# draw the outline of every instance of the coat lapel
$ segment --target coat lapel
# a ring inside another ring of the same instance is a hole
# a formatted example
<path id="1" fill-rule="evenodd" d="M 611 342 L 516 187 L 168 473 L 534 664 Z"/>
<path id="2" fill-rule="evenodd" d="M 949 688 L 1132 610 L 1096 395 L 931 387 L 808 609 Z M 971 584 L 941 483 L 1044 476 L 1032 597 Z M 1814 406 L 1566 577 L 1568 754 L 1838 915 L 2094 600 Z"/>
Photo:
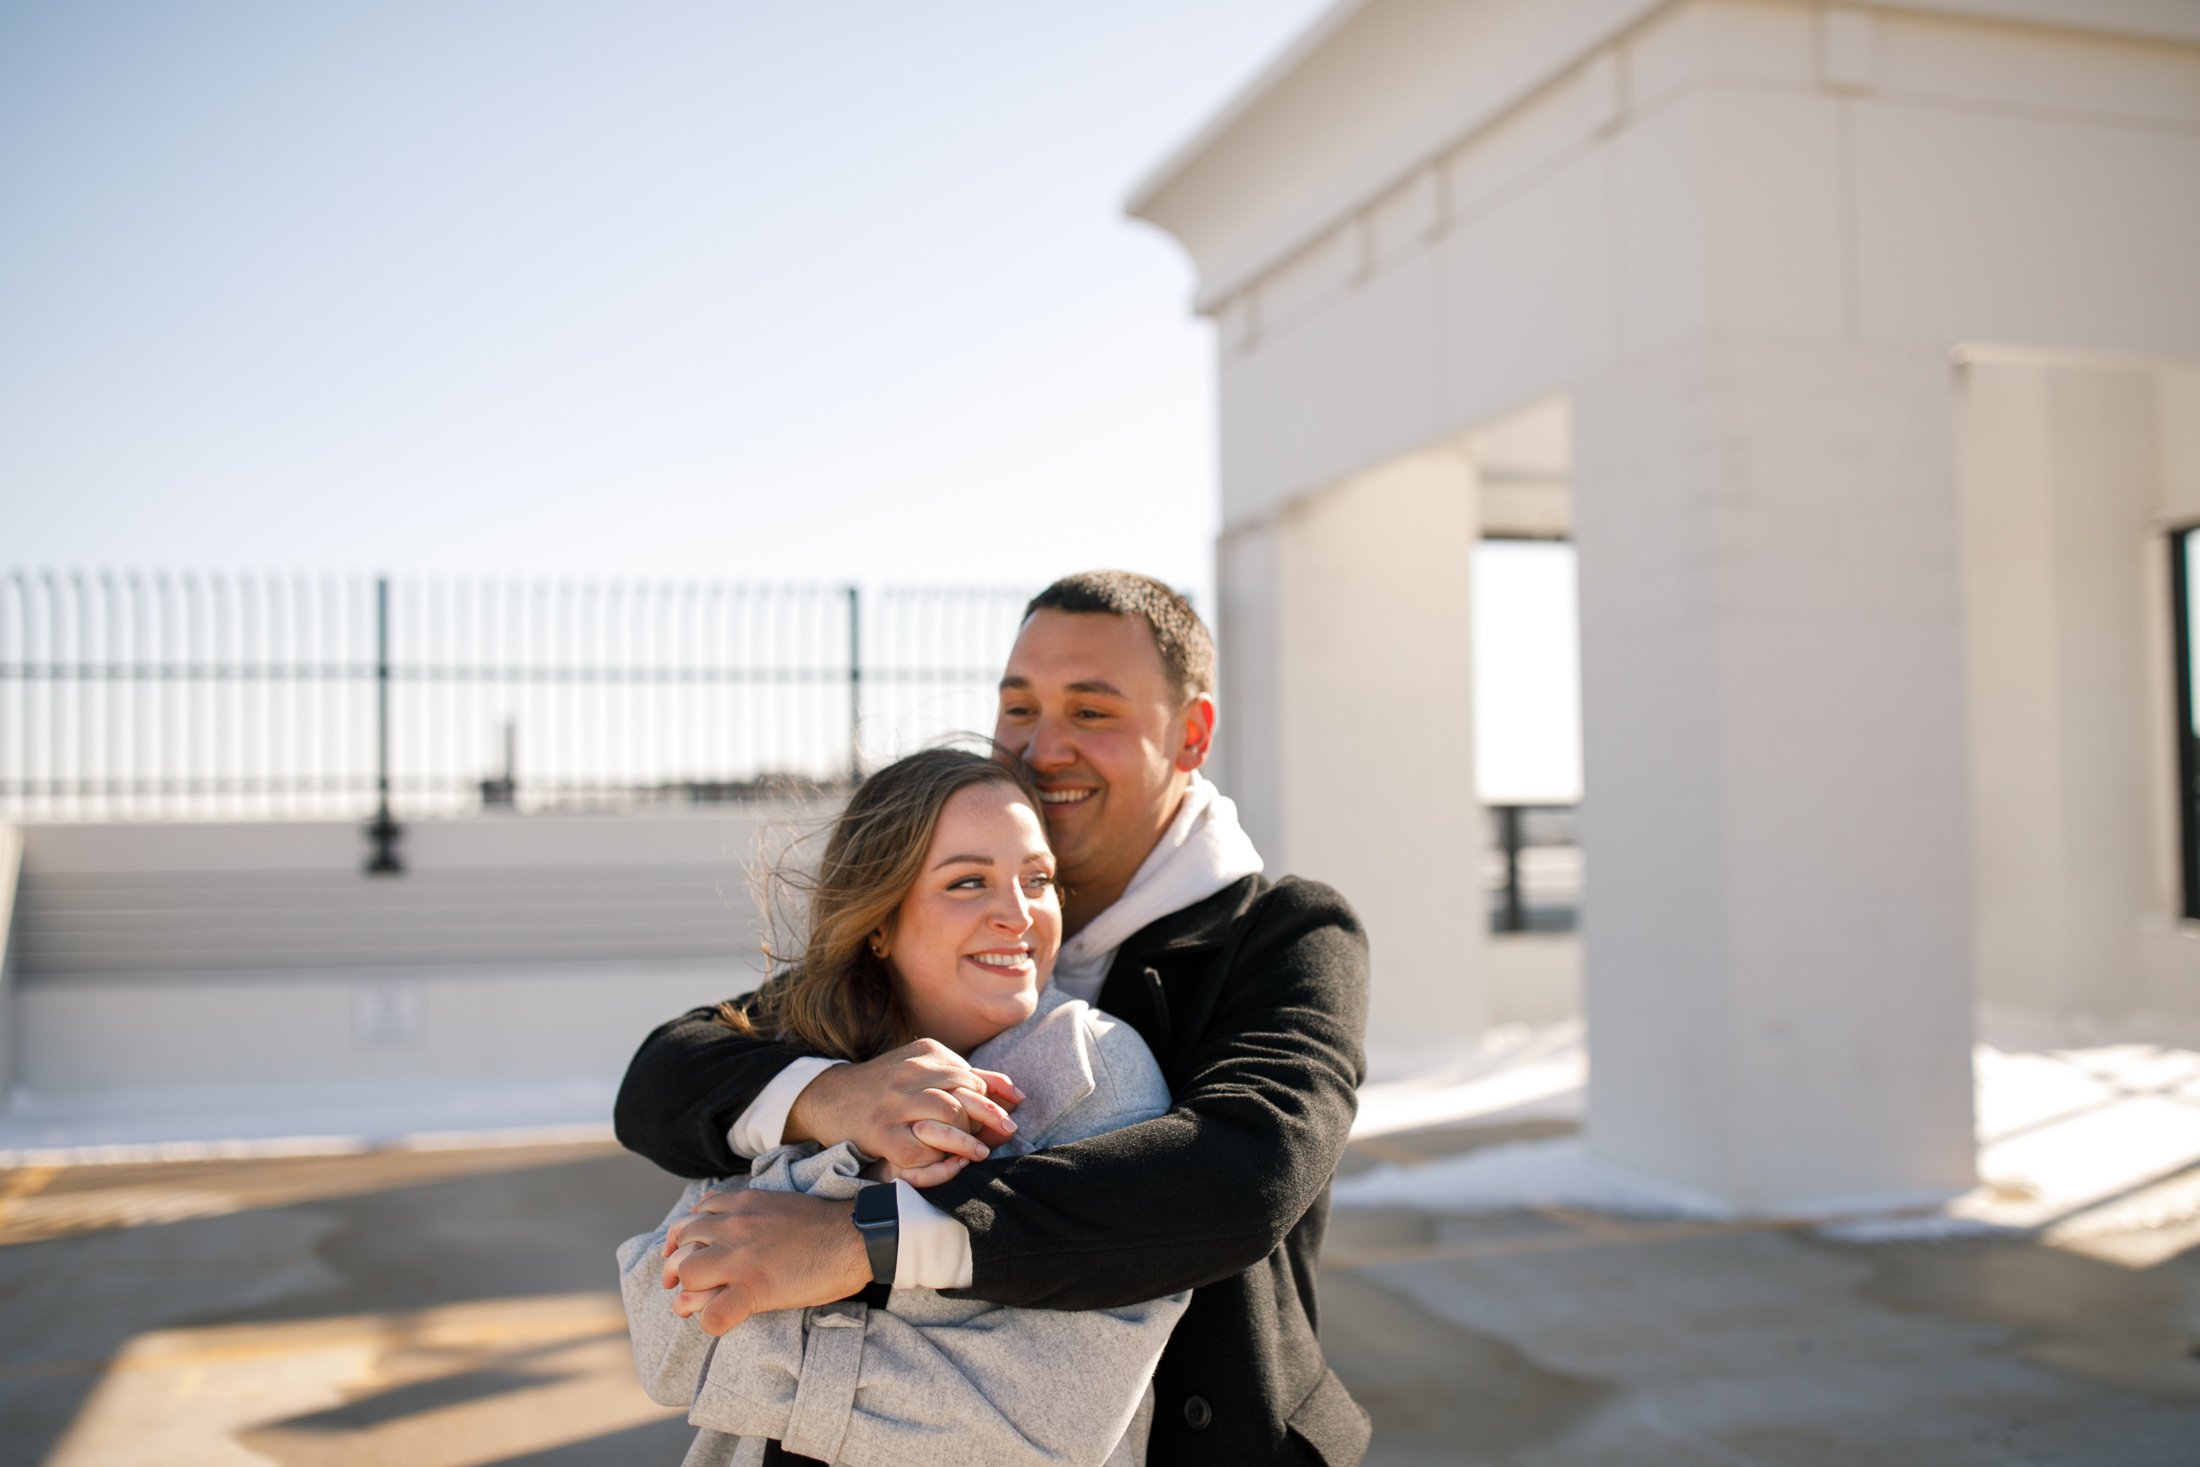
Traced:
<path id="1" fill-rule="evenodd" d="M 1166 982 L 1171 970 L 1188 955 L 1221 947 L 1229 940 L 1242 913 L 1264 887 L 1263 878 L 1256 874 L 1246 877 L 1201 902 L 1156 920 L 1125 941 L 1119 950 L 1099 995 L 1099 1008 L 1135 1027 L 1159 1056 L 1166 1047 L 1163 1041 L 1168 1024 L 1157 1010 L 1143 974 L 1148 967 L 1157 968 Z"/>

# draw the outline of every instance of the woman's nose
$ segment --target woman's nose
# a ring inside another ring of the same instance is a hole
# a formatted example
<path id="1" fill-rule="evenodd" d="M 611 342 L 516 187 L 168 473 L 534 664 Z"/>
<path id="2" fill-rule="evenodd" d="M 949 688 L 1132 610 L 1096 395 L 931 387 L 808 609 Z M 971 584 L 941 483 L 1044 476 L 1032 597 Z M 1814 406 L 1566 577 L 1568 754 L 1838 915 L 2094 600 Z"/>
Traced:
<path id="1" fill-rule="evenodd" d="M 1012 935 L 1020 935 L 1031 927 L 1031 900 L 1019 883 L 1013 883 L 1006 889 L 1006 900 L 995 904 L 992 914 L 993 924 Z"/>

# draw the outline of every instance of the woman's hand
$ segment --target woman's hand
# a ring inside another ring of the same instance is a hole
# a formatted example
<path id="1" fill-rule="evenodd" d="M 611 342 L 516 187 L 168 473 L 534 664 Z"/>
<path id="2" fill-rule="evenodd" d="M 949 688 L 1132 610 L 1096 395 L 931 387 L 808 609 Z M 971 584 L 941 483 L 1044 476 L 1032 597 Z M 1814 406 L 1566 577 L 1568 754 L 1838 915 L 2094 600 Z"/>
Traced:
<path id="1" fill-rule="evenodd" d="M 948 1148 L 966 1144 L 974 1138 L 940 1121 L 922 1120 L 911 1125 L 913 1139 L 919 1144 L 932 1146 L 941 1156 L 940 1160 L 914 1167 L 905 1167 L 883 1158 L 873 1161 L 861 1170 L 866 1179 L 878 1182 L 906 1181 L 921 1190 L 947 1181 L 970 1163 L 971 1157 Z"/>
<path id="2" fill-rule="evenodd" d="M 782 1139 L 812 1141 L 829 1146 L 846 1140 L 897 1169 L 894 1174 L 921 1186 L 937 1185 L 972 1161 L 982 1161 L 1014 1132 L 1017 1124 L 1008 1113 L 1024 1096 L 1005 1075 L 974 1068 L 944 1045 L 924 1038 L 864 1062 L 831 1066 L 806 1085 L 790 1110 Z"/>

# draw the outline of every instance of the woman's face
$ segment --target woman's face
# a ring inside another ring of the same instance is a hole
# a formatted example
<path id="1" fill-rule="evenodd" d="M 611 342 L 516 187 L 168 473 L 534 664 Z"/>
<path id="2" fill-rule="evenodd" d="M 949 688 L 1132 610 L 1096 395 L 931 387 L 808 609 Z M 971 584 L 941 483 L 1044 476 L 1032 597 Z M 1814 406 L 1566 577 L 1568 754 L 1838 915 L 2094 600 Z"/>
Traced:
<path id="1" fill-rule="evenodd" d="M 962 1054 L 1029 1017 L 1051 975 L 1060 939 L 1061 920 L 1052 857 L 1038 812 L 1014 786 L 991 780 L 959 789 L 943 808 L 918 879 L 901 902 L 886 936 L 888 967 L 915 1037 L 933 1038 Z"/>

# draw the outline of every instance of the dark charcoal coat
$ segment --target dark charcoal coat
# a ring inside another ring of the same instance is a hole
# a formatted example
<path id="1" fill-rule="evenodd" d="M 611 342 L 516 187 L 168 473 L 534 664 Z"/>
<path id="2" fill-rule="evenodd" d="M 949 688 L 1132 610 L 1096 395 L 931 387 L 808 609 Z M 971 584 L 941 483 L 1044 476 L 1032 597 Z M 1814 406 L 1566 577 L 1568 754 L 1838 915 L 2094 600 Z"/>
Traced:
<path id="1" fill-rule="evenodd" d="M 1135 934 L 1117 953 L 1096 1005 L 1133 1025 L 1156 1054 L 1175 1101 L 1166 1116 L 1053 1150 L 970 1167 L 926 1196 L 968 1226 L 975 1264 L 971 1296 L 1005 1304 L 1062 1309 L 1113 1308 L 1193 1287 L 1197 1292 L 1160 1361 L 1149 1465 L 1359 1462 L 1369 1441 L 1369 1420 L 1325 1366 L 1316 1337 L 1315 1271 L 1327 1219 L 1330 1180 L 1347 1138 L 1365 1065 L 1366 939 L 1347 903 L 1319 883 L 1252 876 Z M 739 1169 L 725 1138 L 730 1124 L 796 1051 L 734 1035 L 699 1008 L 653 1032 L 631 1064 L 616 1106 L 617 1133 L 625 1145 L 680 1176 L 715 1176 Z"/>

